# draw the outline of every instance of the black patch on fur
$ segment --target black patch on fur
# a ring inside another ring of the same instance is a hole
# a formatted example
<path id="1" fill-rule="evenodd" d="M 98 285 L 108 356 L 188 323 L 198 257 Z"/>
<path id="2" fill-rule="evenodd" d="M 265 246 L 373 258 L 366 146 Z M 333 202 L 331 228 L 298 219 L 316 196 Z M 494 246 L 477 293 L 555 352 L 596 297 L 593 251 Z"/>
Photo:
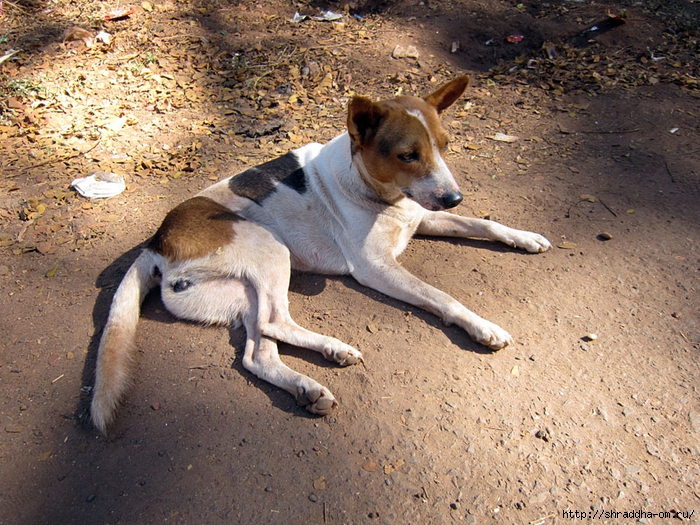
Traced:
<path id="1" fill-rule="evenodd" d="M 304 171 L 293 153 L 288 154 L 255 167 L 250 168 L 231 178 L 229 188 L 233 193 L 247 198 L 255 202 L 259 205 L 276 190 L 277 184 L 282 183 L 301 194 L 308 190 Z"/>

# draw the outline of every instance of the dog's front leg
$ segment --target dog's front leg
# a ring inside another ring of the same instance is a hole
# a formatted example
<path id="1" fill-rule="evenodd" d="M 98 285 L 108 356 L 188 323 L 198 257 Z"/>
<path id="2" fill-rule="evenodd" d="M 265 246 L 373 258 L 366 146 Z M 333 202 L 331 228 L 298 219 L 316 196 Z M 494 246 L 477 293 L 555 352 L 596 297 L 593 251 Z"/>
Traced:
<path id="1" fill-rule="evenodd" d="M 464 217 L 446 212 L 427 212 L 419 225 L 417 233 L 422 235 L 455 237 L 499 241 L 513 247 L 523 249 L 531 253 L 547 251 L 551 246 L 550 242 L 544 237 L 536 233 L 511 228 L 494 221 Z"/>
<path id="2" fill-rule="evenodd" d="M 475 314 L 449 295 L 422 281 L 409 272 L 396 261 L 392 259 L 356 267 L 352 274 L 360 283 L 392 297 L 421 308 L 432 313 L 441 318 L 446 325 L 455 324 L 464 329 L 472 339 L 496 351 L 513 343 L 513 339 L 505 330 Z"/>

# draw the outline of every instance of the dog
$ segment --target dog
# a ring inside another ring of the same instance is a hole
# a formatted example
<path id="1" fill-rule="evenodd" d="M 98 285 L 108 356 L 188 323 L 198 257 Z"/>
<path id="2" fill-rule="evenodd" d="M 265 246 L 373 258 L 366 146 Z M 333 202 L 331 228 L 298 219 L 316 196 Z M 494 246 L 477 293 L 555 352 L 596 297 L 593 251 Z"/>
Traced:
<path id="1" fill-rule="evenodd" d="M 509 228 L 493 221 L 463 217 L 444 211 L 458 205 L 464 199 L 442 156 L 449 141 L 438 116 L 463 95 L 470 77 L 461 75 L 425 97 L 402 96 L 377 102 L 357 95 L 348 102 L 347 131 L 324 145 L 312 143 L 214 184 L 171 210 L 123 279 L 116 292 L 98 350 L 91 414 L 93 425 L 105 434 L 129 385 L 134 362 L 134 338 L 143 299 L 150 290 L 160 285 L 163 304 L 176 317 L 208 324 L 242 325 L 247 331 L 242 366 L 260 378 L 292 394 L 310 412 L 325 416 L 338 405 L 328 388 L 284 365 L 278 354 L 277 341 L 319 352 L 342 367 L 363 361 L 362 353 L 346 343 L 302 328 L 290 316 L 287 298 L 291 269 L 334 275 L 352 275 L 359 283 L 439 316 L 446 325 L 457 324 L 474 340 L 496 351 L 514 342 L 506 331 L 472 312 L 448 294 L 424 283 L 396 262 L 414 234 L 481 239 L 500 242 L 533 253 L 547 251 L 551 244 L 539 234 Z"/>

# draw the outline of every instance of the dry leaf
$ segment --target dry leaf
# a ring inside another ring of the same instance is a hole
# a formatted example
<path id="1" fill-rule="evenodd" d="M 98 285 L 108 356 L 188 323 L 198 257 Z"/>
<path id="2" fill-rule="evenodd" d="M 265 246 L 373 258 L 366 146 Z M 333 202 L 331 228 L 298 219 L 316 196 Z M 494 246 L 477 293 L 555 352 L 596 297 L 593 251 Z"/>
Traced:
<path id="1" fill-rule="evenodd" d="M 86 47 L 91 48 L 94 44 L 94 38 L 92 33 L 80 27 L 76 26 L 72 26 L 65 30 L 62 39 L 63 43 L 67 42 L 80 40 L 85 43 Z"/>
<path id="2" fill-rule="evenodd" d="M 518 140 L 518 137 L 513 135 L 509 135 L 498 132 L 491 137 L 490 136 L 491 139 L 496 141 L 510 143 L 514 142 Z"/>
<path id="3" fill-rule="evenodd" d="M 583 194 L 581 195 L 580 196 L 580 200 L 589 202 L 594 203 L 598 202 L 599 200 L 597 196 L 587 194 Z"/>
<path id="4" fill-rule="evenodd" d="M 380 465 L 376 462 L 372 461 L 368 461 L 363 464 L 362 469 L 368 472 L 375 472 L 379 470 L 380 469 Z"/>
<path id="5" fill-rule="evenodd" d="M 326 488 L 326 480 L 325 476 L 320 476 L 318 479 L 314 480 L 313 485 L 314 489 L 319 490 L 325 490 Z"/>

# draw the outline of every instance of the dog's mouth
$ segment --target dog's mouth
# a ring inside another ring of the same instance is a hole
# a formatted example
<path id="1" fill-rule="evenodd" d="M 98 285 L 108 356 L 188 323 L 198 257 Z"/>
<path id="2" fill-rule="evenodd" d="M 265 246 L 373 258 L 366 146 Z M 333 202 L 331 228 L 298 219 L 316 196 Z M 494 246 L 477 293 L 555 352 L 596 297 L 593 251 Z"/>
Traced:
<path id="1" fill-rule="evenodd" d="M 445 209 L 445 207 L 441 205 L 438 199 L 434 198 L 429 202 L 424 202 L 416 198 L 410 189 L 411 188 L 401 188 L 402 194 L 407 198 L 415 202 L 427 210 L 432 211 L 441 211 Z"/>
<path id="2" fill-rule="evenodd" d="M 411 188 L 401 188 L 401 192 L 405 195 L 404 196 L 412 200 L 416 200 L 415 199 L 410 189 Z"/>

